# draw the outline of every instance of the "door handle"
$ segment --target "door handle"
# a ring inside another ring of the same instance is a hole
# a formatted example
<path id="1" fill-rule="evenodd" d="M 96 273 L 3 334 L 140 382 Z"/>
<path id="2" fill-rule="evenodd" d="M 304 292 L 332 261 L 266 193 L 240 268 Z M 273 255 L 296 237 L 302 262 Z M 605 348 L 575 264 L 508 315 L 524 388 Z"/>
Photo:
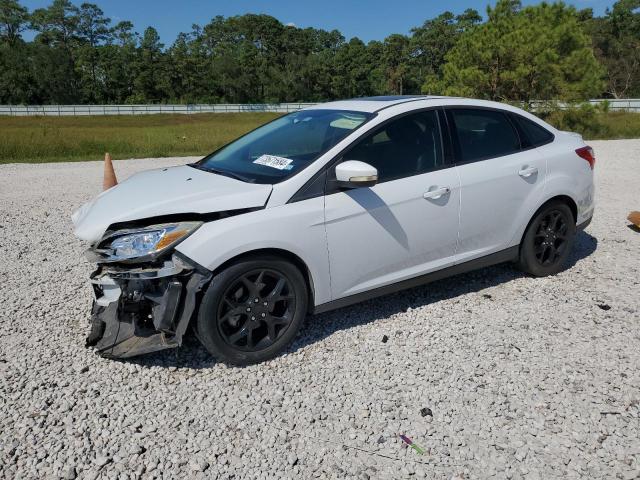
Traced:
<path id="1" fill-rule="evenodd" d="M 536 167 L 528 167 L 526 166 L 521 169 L 518 173 L 521 177 L 526 178 L 538 173 L 538 168 Z"/>
<path id="2" fill-rule="evenodd" d="M 434 188 L 436 189 L 426 191 L 423 195 L 424 200 L 425 199 L 438 199 L 444 196 L 449 194 L 450 192 L 451 191 L 449 187 L 442 187 L 438 188 Z"/>

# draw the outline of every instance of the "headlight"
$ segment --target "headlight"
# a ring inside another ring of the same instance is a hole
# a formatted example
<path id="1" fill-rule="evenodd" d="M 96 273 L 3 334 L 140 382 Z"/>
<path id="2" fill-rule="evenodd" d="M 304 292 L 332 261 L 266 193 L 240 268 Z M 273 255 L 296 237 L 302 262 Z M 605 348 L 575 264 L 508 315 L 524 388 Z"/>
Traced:
<path id="1" fill-rule="evenodd" d="M 179 222 L 154 225 L 142 228 L 122 230 L 107 233 L 99 243 L 97 248 L 91 250 L 89 255 L 91 260 L 99 262 L 114 262 L 125 261 L 134 259 L 141 260 L 147 257 L 151 260 L 182 241 L 202 225 L 202 222 Z"/>

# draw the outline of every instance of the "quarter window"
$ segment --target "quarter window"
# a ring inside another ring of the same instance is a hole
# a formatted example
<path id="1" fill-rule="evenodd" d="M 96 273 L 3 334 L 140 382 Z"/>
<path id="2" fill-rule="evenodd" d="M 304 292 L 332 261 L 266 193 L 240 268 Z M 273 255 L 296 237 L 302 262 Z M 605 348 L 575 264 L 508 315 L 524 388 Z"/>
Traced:
<path id="1" fill-rule="evenodd" d="M 543 145 L 552 141 L 554 137 L 553 134 L 538 124 L 519 115 L 512 114 L 512 116 L 524 135 L 523 143 L 525 147 L 535 147 Z"/>
<path id="2" fill-rule="evenodd" d="M 459 150 L 458 155 L 459 161 L 464 163 L 511 154 L 520 151 L 520 140 L 509 119 L 504 113 L 493 110 L 460 108 L 450 110 L 458 140 Z"/>
<path id="3" fill-rule="evenodd" d="M 404 116 L 381 127 L 366 136 L 344 155 L 344 160 L 358 160 L 374 166 L 378 171 L 378 177 L 380 182 L 392 180 L 424 173 L 440 168 L 443 164 L 442 146 L 436 110 L 430 110 Z"/>

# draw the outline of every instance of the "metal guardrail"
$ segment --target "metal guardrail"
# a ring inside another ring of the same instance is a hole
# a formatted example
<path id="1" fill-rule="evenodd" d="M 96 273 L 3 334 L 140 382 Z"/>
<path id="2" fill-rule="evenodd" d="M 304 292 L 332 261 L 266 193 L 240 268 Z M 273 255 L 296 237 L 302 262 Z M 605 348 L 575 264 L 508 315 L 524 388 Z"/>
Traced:
<path id="1" fill-rule="evenodd" d="M 640 112 L 640 99 L 593 99 L 583 102 L 596 106 L 601 104 L 608 103 L 609 107 L 609 111 L 617 111 Z M 564 109 L 570 108 L 571 106 L 575 106 L 575 104 L 560 102 L 555 102 L 554 104 L 555 108 Z M 542 101 L 532 102 L 533 111 L 535 111 L 537 106 L 542 107 L 549 102 Z"/>
<path id="2" fill-rule="evenodd" d="M 107 115 L 136 115 L 159 114 L 185 114 L 210 113 L 270 112 L 285 113 L 297 111 L 308 106 L 316 105 L 313 103 L 284 103 L 282 104 L 216 104 L 170 105 L 166 104 L 146 105 L 40 105 L 36 106 L 12 105 L 0 105 L 0 115 L 19 116 L 68 116 Z"/>
<path id="3" fill-rule="evenodd" d="M 17 116 L 62 116 L 117 115 L 178 114 L 213 113 L 269 112 L 287 113 L 299 110 L 317 103 L 298 103 L 264 104 L 198 104 L 188 105 L 176 104 L 170 105 L 166 104 L 146 105 L 40 105 L 36 106 L 12 105 L 0 105 L 0 115 Z M 640 99 L 592 99 L 587 102 L 594 105 L 608 102 L 610 111 L 621 111 L 640 112 Z M 558 104 L 563 109 L 566 105 Z"/>
<path id="4" fill-rule="evenodd" d="M 609 111 L 623 111 L 640 112 L 640 99 L 610 99 L 606 100 L 600 99 L 593 99 L 588 101 L 593 105 L 597 105 L 605 102 L 609 102 Z"/>

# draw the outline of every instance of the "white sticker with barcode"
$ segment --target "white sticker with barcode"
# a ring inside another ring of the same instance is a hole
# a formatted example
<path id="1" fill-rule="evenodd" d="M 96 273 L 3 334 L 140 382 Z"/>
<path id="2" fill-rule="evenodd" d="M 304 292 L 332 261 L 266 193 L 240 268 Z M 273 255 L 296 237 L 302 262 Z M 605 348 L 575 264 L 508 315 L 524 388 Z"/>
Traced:
<path id="1" fill-rule="evenodd" d="M 283 170 L 287 170 L 291 168 L 290 164 L 291 164 L 293 160 L 287 158 L 264 154 L 257 158 L 253 163 L 256 164 L 268 166 L 276 169 Z"/>

